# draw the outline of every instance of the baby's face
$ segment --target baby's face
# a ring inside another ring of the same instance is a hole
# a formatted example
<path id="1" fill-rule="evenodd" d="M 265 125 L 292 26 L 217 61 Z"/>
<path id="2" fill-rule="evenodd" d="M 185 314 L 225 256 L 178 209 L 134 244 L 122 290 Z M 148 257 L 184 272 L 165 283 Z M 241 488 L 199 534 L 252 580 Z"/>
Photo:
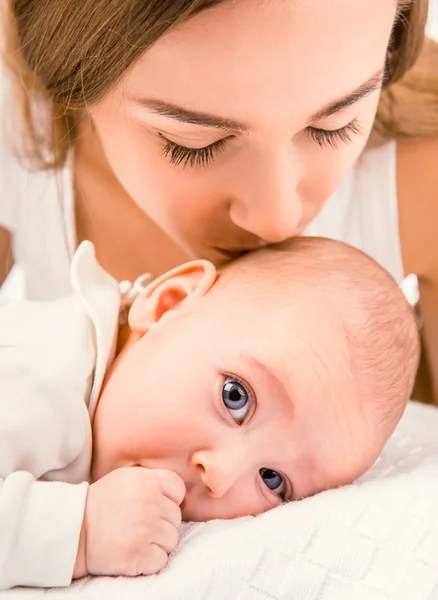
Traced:
<path id="1" fill-rule="evenodd" d="M 293 306 L 279 306 L 279 302 L 253 298 L 249 301 L 216 293 L 167 313 L 143 336 L 129 343 L 116 362 L 103 390 L 94 421 L 94 453 L 93 478 L 97 479 L 117 468 L 136 465 L 173 470 L 184 480 L 187 492 L 182 506 L 183 520 L 205 520 L 258 514 L 285 501 L 304 497 L 329 488 L 350 482 L 371 466 L 380 451 L 370 421 L 362 412 L 349 367 L 348 350 L 339 316 L 321 300 L 304 297 L 294 299 Z"/>

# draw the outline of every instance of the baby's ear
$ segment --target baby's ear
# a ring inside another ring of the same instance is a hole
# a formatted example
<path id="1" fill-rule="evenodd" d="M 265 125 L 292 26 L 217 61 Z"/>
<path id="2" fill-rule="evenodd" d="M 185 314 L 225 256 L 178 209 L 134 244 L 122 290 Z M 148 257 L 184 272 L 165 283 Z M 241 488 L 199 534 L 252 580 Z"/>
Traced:
<path id="1" fill-rule="evenodd" d="M 215 266 L 207 260 L 197 260 L 182 265 L 164 274 L 156 279 L 143 291 L 138 295 L 129 312 L 129 325 L 132 331 L 143 336 L 154 323 L 158 322 L 165 313 L 178 308 L 185 302 L 205 296 L 210 290 L 216 281 L 217 273 Z"/>

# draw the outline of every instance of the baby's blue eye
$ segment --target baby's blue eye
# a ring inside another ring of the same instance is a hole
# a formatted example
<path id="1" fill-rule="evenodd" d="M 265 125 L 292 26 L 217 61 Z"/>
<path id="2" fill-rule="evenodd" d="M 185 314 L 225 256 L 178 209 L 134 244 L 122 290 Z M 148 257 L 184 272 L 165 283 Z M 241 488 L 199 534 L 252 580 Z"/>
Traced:
<path id="1" fill-rule="evenodd" d="M 285 492 L 285 485 L 284 480 L 282 475 L 275 471 L 271 469 L 267 468 L 261 468 L 259 471 L 261 477 L 266 486 L 272 491 L 280 496 L 284 496 Z"/>
<path id="2" fill-rule="evenodd" d="M 231 377 L 227 377 L 225 380 L 222 391 L 222 397 L 224 404 L 230 413 L 234 420 L 240 422 L 244 420 L 250 408 L 250 395 L 241 383 Z"/>

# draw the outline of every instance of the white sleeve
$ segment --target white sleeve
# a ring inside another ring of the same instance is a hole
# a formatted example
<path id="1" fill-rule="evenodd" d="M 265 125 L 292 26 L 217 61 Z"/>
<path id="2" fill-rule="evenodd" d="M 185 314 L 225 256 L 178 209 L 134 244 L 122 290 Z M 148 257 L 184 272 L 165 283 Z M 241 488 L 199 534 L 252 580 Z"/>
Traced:
<path id="1" fill-rule="evenodd" d="M 48 587 L 69 585 L 72 577 L 85 507 L 88 485 L 38 481 L 51 473 L 68 468 L 81 456 L 89 440 L 90 422 L 87 408 L 79 391 L 58 375 L 50 354 L 43 364 L 44 345 L 27 348 L 22 338 L 30 325 L 26 307 L 30 307 L 30 316 L 38 317 L 39 312 L 34 312 L 36 303 L 16 303 L 12 301 L 0 301 L 0 589 L 21 585 Z M 48 379 L 41 378 L 41 368 L 46 362 L 53 371 Z M 16 326 L 16 336 L 12 335 Z"/>
<path id="2" fill-rule="evenodd" d="M 75 485 L 65 483 L 36 481 L 30 472 L 15 472 L 4 479 L 0 479 L 0 591 L 16 586 L 56 587 L 70 585 L 75 562 L 88 487 L 87 483 Z"/>
<path id="3" fill-rule="evenodd" d="M 74 485 L 68 483 L 37 481 L 47 473 L 62 469 L 75 461 L 84 445 L 86 421 L 86 404 L 70 392 L 39 381 L 34 381 L 25 360 L 16 360 L 17 349 L 1 347 L 0 355 L 0 589 L 21 585 L 47 587 L 70 585 L 74 568 L 85 507 L 88 483 Z"/>

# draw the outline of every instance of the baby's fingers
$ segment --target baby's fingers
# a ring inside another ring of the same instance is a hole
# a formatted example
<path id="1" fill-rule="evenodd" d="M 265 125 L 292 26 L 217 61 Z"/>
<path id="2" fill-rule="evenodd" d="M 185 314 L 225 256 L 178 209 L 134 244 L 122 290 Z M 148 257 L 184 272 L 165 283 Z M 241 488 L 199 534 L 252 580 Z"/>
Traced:
<path id="1" fill-rule="evenodd" d="M 153 539 L 154 543 L 159 546 L 169 555 L 174 550 L 178 543 L 179 538 L 177 529 L 173 525 L 166 521 L 162 520 L 159 528 L 156 534 Z"/>
<path id="2" fill-rule="evenodd" d="M 176 503 L 165 496 L 163 496 L 161 506 L 161 517 L 175 528 L 177 529 L 180 527 L 182 519 L 181 510 L 179 506 Z"/>
<path id="3" fill-rule="evenodd" d="M 179 505 L 183 501 L 186 491 L 185 485 L 182 479 L 177 474 L 172 471 L 159 469 L 153 469 L 154 474 L 157 478 L 160 487 L 163 494 L 175 502 Z"/>
<path id="4" fill-rule="evenodd" d="M 157 573 L 164 568 L 168 561 L 168 553 L 160 546 L 154 543 L 150 543 L 149 550 L 144 557 L 144 561 L 140 568 L 140 572 L 136 573 L 133 573 L 133 575 L 151 575 Z"/>

